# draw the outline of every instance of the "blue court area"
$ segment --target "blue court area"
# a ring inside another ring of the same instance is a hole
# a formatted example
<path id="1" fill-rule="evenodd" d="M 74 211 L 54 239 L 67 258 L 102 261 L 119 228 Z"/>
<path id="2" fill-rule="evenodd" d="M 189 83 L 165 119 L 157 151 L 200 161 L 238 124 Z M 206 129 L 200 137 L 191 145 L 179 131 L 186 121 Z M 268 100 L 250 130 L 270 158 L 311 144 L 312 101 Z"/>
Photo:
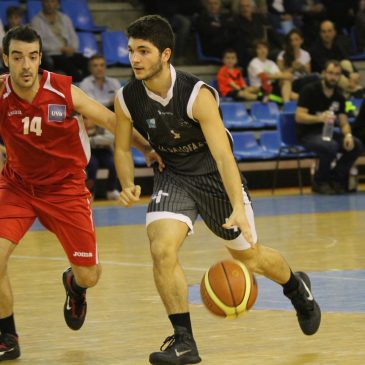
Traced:
<path id="1" fill-rule="evenodd" d="M 312 283 L 312 291 L 323 312 L 365 312 L 365 270 L 351 270 L 347 271 L 315 272 L 309 273 Z M 255 310 L 293 310 L 291 303 L 282 293 L 282 287 L 275 283 L 263 277 L 257 278 L 259 294 L 254 307 Z M 189 287 L 189 300 L 191 304 L 202 304 L 199 291 L 199 285 L 194 285 Z"/>
<path id="2" fill-rule="evenodd" d="M 301 214 L 343 211 L 356 211 L 365 210 L 365 192 L 358 192 L 360 193 L 338 196 L 319 196 L 315 195 L 291 196 L 276 196 L 261 198 L 254 198 L 253 205 L 255 216 L 265 216 Z M 121 206 L 95 207 L 94 212 L 96 226 L 113 226 L 139 224 L 145 224 L 146 205 L 139 205 L 128 209 Z M 45 228 L 36 221 L 32 228 L 34 230 L 42 230 Z"/>

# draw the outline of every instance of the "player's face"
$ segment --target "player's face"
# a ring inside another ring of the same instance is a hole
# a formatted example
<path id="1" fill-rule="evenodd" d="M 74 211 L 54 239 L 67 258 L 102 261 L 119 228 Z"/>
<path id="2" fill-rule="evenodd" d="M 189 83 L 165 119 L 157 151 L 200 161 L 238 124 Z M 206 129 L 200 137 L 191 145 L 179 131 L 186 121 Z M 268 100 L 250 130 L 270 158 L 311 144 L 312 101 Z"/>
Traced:
<path id="1" fill-rule="evenodd" d="M 163 65 L 168 63 L 168 61 L 171 55 L 171 50 L 168 48 L 161 53 L 159 51 L 152 43 L 141 39 L 129 38 L 128 44 L 129 52 L 129 57 L 134 74 L 137 79 L 146 81 L 150 80 L 159 76 L 163 68 Z"/>
<path id="2" fill-rule="evenodd" d="M 31 88 L 34 84 L 38 76 L 38 72 L 41 60 L 41 54 L 39 48 L 39 42 L 37 41 L 30 43 L 17 40 L 11 40 L 9 48 L 9 55 L 4 55 L 4 61 L 10 72 L 12 83 L 21 88 Z"/>

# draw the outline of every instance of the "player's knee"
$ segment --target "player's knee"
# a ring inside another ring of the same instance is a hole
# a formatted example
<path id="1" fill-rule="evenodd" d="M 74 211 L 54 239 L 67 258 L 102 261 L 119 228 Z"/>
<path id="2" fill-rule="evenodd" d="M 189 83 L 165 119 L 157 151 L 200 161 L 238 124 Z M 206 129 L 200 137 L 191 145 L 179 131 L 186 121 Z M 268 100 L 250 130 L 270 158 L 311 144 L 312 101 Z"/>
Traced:
<path id="1" fill-rule="evenodd" d="M 75 278 L 78 285 L 85 288 L 89 288 L 95 286 L 99 280 L 101 273 L 101 269 L 100 265 L 96 265 L 98 266 L 90 267 L 86 268 L 86 267 L 79 271 L 74 271 Z"/>
<path id="2" fill-rule="evenodd" d="M 156 239 L 151 241 L 150 246 L 151 255 L 155 266 L 162 267 L 173 266 L 177 261 L 177 252 L 173 243 L 163 239 Z"/>

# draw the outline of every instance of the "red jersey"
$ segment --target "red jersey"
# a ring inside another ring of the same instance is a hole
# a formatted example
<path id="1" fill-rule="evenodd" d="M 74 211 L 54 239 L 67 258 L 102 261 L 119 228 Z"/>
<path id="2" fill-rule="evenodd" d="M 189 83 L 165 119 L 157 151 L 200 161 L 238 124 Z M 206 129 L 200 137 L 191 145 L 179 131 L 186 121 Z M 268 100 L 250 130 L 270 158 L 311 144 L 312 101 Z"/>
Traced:
<path id="1" fill-rule="evenodd" d="M 0 134 L 6 147 L 7 161 L 2 173 L 10 178 L 14 173 L 20 177 L 23 182 L 36 186 L 43 185 L 57 184 L 68 178 L 75 179 L 85 179 L 84 170 L 90 157 L 90 145 L 84 125 L 75 114 L 71 94 L 71 77 L 57 74 L 42 70 L 39 89 L 31 104 L 20 98 L 13 90 L 9 74 L 6 80 L 4 92 L 0 99 Z"/>
<path id="2" fill-rule="evenodd" d="M 222 66 L 219 70 L 217 74 L 218 89 L 221 95 L 221 96 L 225 96 L 231 91 L 236 90 L 228 83 L 233 82 L 238 86 L 242 88 L 246 87 L 246 84 L 242 75 L 241 71 L 237 68 L 229 69 L 225 66 Z"/>

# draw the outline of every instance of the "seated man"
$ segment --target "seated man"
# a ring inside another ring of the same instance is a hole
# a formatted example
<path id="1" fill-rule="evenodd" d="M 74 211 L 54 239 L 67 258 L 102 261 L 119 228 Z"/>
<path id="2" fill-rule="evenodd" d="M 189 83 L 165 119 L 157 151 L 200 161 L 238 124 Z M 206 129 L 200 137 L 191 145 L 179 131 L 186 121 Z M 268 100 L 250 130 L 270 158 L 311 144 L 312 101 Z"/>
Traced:
<path id="1" fill-rule="evenodd" d="M 114 149 L 114 136 L 109 132 L 102 128 L 90 124 L 90 122 L 87 122 L 88 132 L 90 137 L 91 147 L 91 157 L 87 169 L 87 179 L 86 184 L 90 191 L 95 195 L 95 182 L 98 168 L 106 168 L 108 171 L 108 175 L 106 189 L 106 196 L 108 200 L 115 200 L 119 199 L 118 182 L 114 164 L 114 159 L 113 155 Z M 82 80 L 79 86 L 85 93 L 105 106 L 113 110 L 114 98 L 117 90 L 120 89 L 121 85 L 118 79 L 106 76 L 106 61 L 103 55 L 97 54 L 91 57 L 89 61 L 89 70 L 91 75 Z"/>
<path id="2" fill-rule="evenodd" d="M 51 67 L 68 75 L 73 77 L 73 82 L 79 82 L 88 74 L 87 67 L 87 60 L 83 55 L 78 52 L 79 44 L 79 40 L 70 18 L 58 10 L 59 6 L 59 0 L 42 0 L 42 9 L 31 21 L 33 28 L 41 35 L 44 50 L 54 65 L 49 64 L 48 68 L 52 71 Z"/>
<path id="3" fill-rule="evenodd" d="M 355 86 L 350 84 L 355 81 L 359 81 L 359 77 L 355 77 L 352 75 L 357 73 L 352 63 L 349 59 L 349 55 L 337 34 L 334 24 L 330 20 L 325 20 L 320 25 L 320 30 L 318 39 L 311 49 L 310 53 L 312 62 L 312 68 L 313 72 L 322 72 L 326 63 L 331 60 L 336 60 L 340 62 L 342 70 L 342 74 L 339 81 L 339 85 L 343 92 L 351 92 Z M 355 87 L 359 86 L 358 83 Z"/>
<path id="4" fill-rule="evenodd" d="M 351 130 L 345 111 L 345 99 L 337 87 L 342 72 L 340 63 L 337 61 L 329 61 L 326 65 L 323 74 L 323 79 L 317 82 L 311 83 L 304 87 L 300 93 L 296 115 L 296 124 L 298 140 L 305 147 L 309 150 L 315 152 L 319 157 L 319 165 L 314 177 L 312 188 L 313 191 L 320 194 L 338 194 L 348 191 L 348 184 L 349 172 L 352 166 L 363 149 L 362 142 L 352 135 Z M 324 127 L 333 122 L 338 118 L 340 133 L 334 132 L 332 137 L 327 135 L 325 139 L 322 135 Z M 337 159 L 338 154 L 342 155 Z"/>

